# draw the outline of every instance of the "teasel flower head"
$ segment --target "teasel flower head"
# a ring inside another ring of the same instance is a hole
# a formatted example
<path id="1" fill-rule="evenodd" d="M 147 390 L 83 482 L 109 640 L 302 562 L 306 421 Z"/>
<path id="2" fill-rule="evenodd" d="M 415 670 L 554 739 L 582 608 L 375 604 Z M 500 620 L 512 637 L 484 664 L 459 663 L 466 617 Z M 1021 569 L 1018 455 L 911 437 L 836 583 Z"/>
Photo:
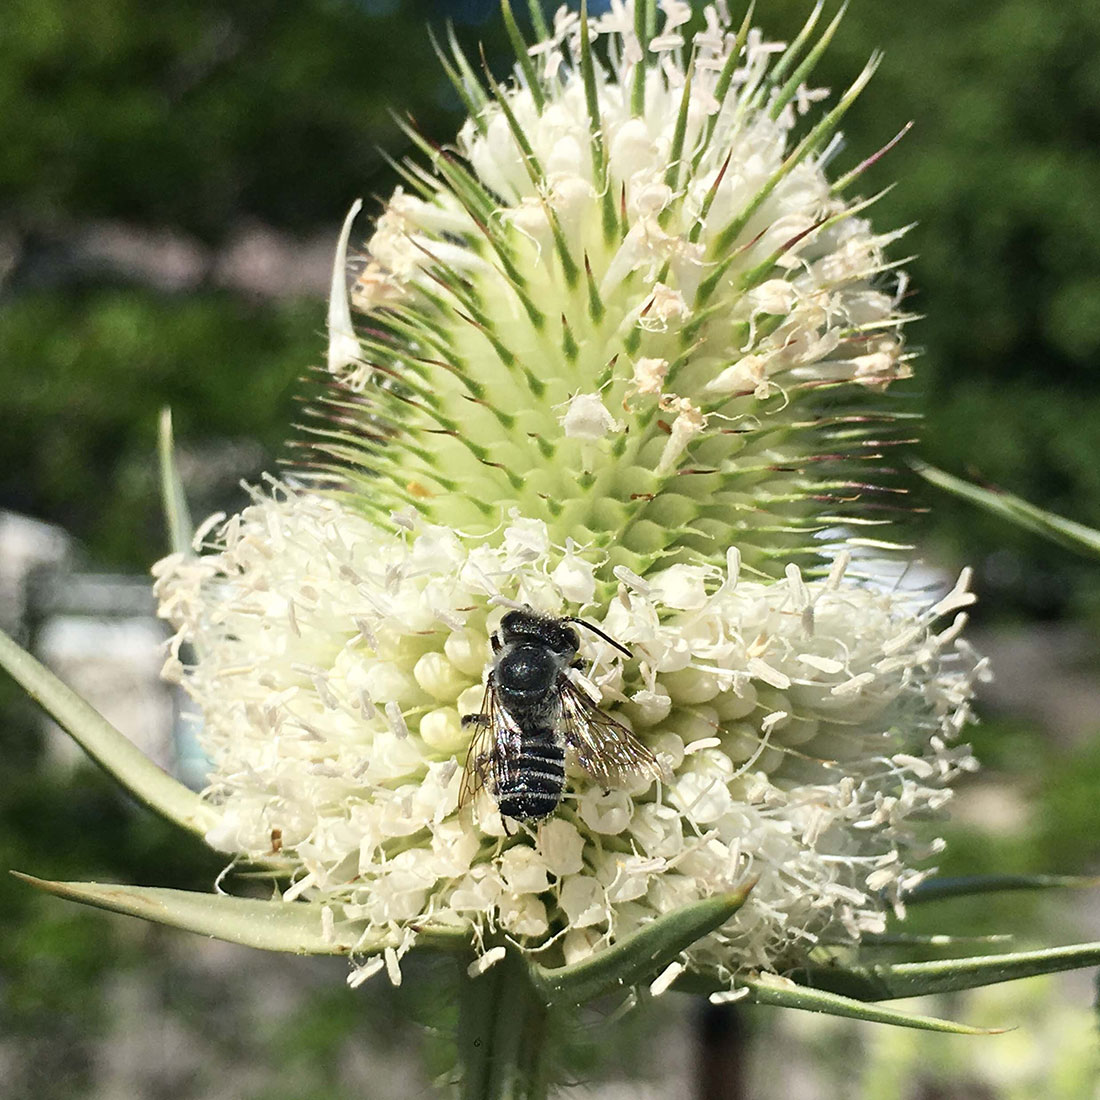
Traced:
<path id="1" fill-rule="evenodd" d="M 925 824 L 949 801 L 952 779 L 975 764 L 957 738 L 984 665 L 961 640 L 968 577 L 937 602 L 881 582 L 862 556 L 866 543 L 890 544 L 883 449 L 894 431 L 887 384 L 907 373 L 900 281 L 885 250 L 896 234 L 875 232 L 849 188 L 861 170 L 831 176 L 840 120 L 873 71 L 874 62 L 835 100 L 806 82 L 837 21 L 813 39 L 820 6 L 792 44 L 780 47 L 708 4 L 701 31 L 687 36 L 687 3 L 617 3 L 595 20 L 562 7 L 549 29 L 532 3 L 538 43 L 528 47 L 506 2 L 502 10 L 519 59 L 507 82 L 481 76 L 455 43 L 444 63 L 471 113 L 452 146 L 437 147 L 409 128 L 420 155 L 399 166 L 405 181 L 385 205 L 361 255 L 351 247 L 357 203 L 343 226 L 333 276 L 326 385 L 313 404 L 302 460 L 228 521 L 211 520 L 155 570 L 161 613 L 176 629 L 166 670 L 195 700 L 212 775 L 198 806 L 174 792 L 152 798 L 226 854 L 273 874 L 282 900 L 235 924 L 240 941 L 352 953 L 354 984 L 383 968 L 398 982 L 402 954 L 441 935 L 475 947 L 474 974 L 519 951 L 545 999 L 581 999 L 646 980 L 659 993 L 690 971 L 726 992 L 879 933 L 927 872 L 940 843 Z M 541 822 L 503 821 L 489 789 L 460 806 L 460 782 L 492 658 L 491 639 L 508 607 L 582 619 L 604 632 L 580 631 L 579 683 L 654 754 L 661 774 L 608 789 L 571 762 L 561 805 Z M 792 1003 L 784 986 L 768 985 L 761 998 Z"/>
<path id="2" fill-rule="evenodd" d="M 676 964 L 722 977 L 791 965 L 817 943 L 850 944 L 882 927 L 936 847 L 910 827 L 947 801 L 950 780 L 973 762 L 953 741 L 966 718 L 976 663 L 941 617 L 971 601 L 964 585 L 932 609 L 862 579 L 839 544 L 882 519 L 867 466 L 869 439 L 891 430 L 883 389 L 907 370 L 886 243 L 826 168 L 837 147 L 836 126 L 874 66 L 822 114 L 805 79 L 837 25 L 780 49 L 710 5 L 702 31 L 685 41 L 686 4 L 616 6 L 596 20 L 561 9 L 540 44 L 522 49 L 511 81 L 480 80 L 456 45 L 447 66 L 471 111 L 453 147 L 436 148 L 409 129 L 424 157 L 410 161 L 349 276 L 347 256 L 358 205 L 345 222 L 333 276 L 327 385 L 300 468 L 219 529 L 202 557 L 173 556 L 158 567 L 161 610 L 179 628 L 169 668 L 199 704 L 219 821 L 206 835 L 216 848 L 260 862 L 277 857 L 290 876 L 282 897 L 310 901 L 363 934 L 360 978 L 401 956 L 433 922 L 466 931 L 490 962 L 503 936 L 548 965 L 576 965 L 689 905 L 728 893 L 744 901 L 736 915 L 683 951 Z M 460 720 L 481 707 L 493 633 L 508 606 L 583 617 L 630 650 L 631 658 L 585 631 L 582 674 L 594 699 L 656 754 L 663 778 L 607 791 L 576 768 L 551 818 L 511 830 L 488 794 L 470 807 L 458 805 L 471 732 Z M 367 948 L 386 928 L 388 956 Z M 178 658 L 185 642 L 198 657 L 188 668 Z"/>
<path id="3" fill-rule="evenodd" d="M 803 33 L 787 47 L 767 41 L 747 23 L 731 28 L 724 4 L 706 6 L 704 28 L 686 36 L 690 5 L 664 1 L 660 6 L 619 4 L 595 20 L 561 7 L 542 41 L 527 47 L 506 4 L 506 21 L 519 53 L 513 77 L 503 84 L 476 70 L 455 42 L 444 64 L 471 113 L 452 145 L 437 147 L 408 127 L 419 154 L 398 167 L 405 180 L 385 205 L 354 272 L 348 303 L 342 259 L 334 277 L 328 366 L 334 383 L 316 408 L 304 467 L 345 492 L 349 506 L 392 531 L 391 513 L 410 509 L 427 521 L 477 533 L 499 532 L 510 510 L 545 523 L 555 543 L 572 542 L 638 574 L 677 562 L 719 564 L 734 541 L 747 567 L 778 577 L 789 560 L 816 560 L 825 540 L 870 534 L 890 516 L 889 472 L 878 461 L 896 431 L 884 388 L 910 371 L 902 342 L 902 288 L 886 248 L 900 233 L 875 231 L 865 215 L 869 202 L 848 193 L 860 170 L 832 179 L 828 168 L 840 146 L 839 121 L 872 75 L 874 60 L 839 98 L 807 85 L 814 63 L 833 35 L 837 20 L 811 43 L 819 5 Z"/>

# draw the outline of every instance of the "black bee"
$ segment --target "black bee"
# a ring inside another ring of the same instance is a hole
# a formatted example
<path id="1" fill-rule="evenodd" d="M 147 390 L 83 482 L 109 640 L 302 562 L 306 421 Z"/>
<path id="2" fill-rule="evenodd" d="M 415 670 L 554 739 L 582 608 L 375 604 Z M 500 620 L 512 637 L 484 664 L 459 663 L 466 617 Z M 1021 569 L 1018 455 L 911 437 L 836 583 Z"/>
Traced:
<path id="1" fill-rule="evenodd" d="M 492 639 L 493 660 L 480 713 L 463 717 L 463 724 L 477 727 L 467 758 L 458 804 L 465 805 L 487 785 L 502 815 L 528 823 L 551 816 L 562 800 L 565 783 L 565 749 L 572 749 L 580 767 L 605 788 L 615 786 L 635 776 L 661 777 L 661 769 L 655 757 L 628 729 L 598 708 L 568 676 L 568 669 L 581 667 L 578 633 L 566 624 L 574 621 L 596 633 L 629 657 L 631 653 L 597 628 L 573 617 L 553 618 L 527 608 L 506 613 Z"/>

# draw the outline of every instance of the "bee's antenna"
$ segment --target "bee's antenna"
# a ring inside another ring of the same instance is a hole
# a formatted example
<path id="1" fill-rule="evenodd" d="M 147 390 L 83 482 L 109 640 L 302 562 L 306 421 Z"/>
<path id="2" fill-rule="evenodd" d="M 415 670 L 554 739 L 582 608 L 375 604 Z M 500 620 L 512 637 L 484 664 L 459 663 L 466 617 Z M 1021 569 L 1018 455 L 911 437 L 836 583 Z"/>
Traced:
<path id="1" fill-rule="evenodd" d="M 568 616 L 559 621 L 575 623 L 582 626 L 596 634 L 612 645 L 629 658 L 632 657 L 630 650 L 607 634 L 599 628 L 577 617 Z"/>

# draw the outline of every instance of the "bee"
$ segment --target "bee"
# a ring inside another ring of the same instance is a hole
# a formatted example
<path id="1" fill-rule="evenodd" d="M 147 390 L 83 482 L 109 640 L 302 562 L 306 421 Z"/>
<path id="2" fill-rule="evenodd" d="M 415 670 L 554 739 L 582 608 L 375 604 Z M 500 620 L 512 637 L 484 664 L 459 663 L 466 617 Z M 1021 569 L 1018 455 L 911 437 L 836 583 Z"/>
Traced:
<path id="1" fill-rule="evenodd" d="M 631 652 L 599 629 L 574 617 L 553 618 L 527 608 L 507 612 L 491 641 L 493 655 L 481 712 L 462 717 L 462 725 L 477 727 L 467 755 L 458 804 L 465 805 L 487 786 L 503 816 L 523 822 L 537 822 L 552 815 L 562 800 L 565 786 L 565 752 L 571 749 L 580 767 L 606 789 L 638 777 L 660 778 L 662 771 L 654 755 L 624 726 L 600 709 L 569 677 L 569 670 L 580 668 L 578 634 L 568 623 L 583 625 L 629 657 Z"/>

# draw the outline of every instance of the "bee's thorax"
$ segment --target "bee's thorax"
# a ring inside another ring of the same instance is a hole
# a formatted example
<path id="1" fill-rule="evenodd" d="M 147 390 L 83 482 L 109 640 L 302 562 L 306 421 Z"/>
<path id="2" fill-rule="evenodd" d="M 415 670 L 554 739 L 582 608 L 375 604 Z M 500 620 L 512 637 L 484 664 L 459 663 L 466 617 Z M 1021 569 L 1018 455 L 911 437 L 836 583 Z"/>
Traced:
<path id="1" fill-rule="evenodd" d="M 542 645 L 522 643 L 507 644 L 499 654 L 494 673 L 502 702 L 522 725 L 523 719 L 519 712 L 530 710 L 541 711 L 554 698 L 554 690 L 563 667 L 562 658 Z"/>

